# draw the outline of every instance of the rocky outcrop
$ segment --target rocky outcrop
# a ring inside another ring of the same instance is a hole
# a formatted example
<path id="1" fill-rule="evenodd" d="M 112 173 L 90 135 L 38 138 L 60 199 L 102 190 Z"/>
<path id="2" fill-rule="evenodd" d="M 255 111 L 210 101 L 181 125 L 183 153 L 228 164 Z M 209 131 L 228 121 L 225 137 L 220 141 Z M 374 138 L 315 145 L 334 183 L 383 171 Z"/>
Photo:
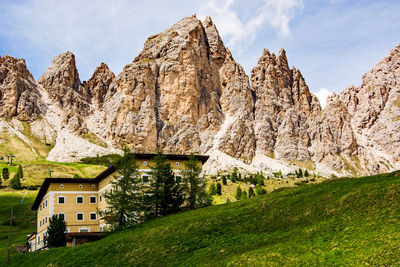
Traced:
<path id="1" fill-rule="evenodd" d="M 62 124 L 69 127 L 75 131 L 81 133 L 87 131 L 84 123 L 85 117 L 89 114 L 90 96 L 88 90 L 84 87 L 82 85 L 80 81 L 78 72 L 76 68 L 75 57 L 70 51 L 65 53 L 55 57 L 52 62 L 43 75 L 39 78 L 38 83 L 46 92 L 51 104 L 55 104 L 65 112 L 62 115 Z"/>
<path id="2" fill-rule="evenodd" d="M 96 105 L 96 107 L 101 107 L 104 101 L 104 99 L 109 91 L 110 86 L 115 77 L 114 73 L 111 71 L 105 63 L 101 63 L 100 67 L 97 67 L 94 73 L 90 79 L 84 84 L 84 88 L 86 89 L 88 93 L 92 103 Z"/>
<path id="3" fill-rule="evenodd" d="M 31 121 L 37 118 L 37 116 L 45 111 L 45 107 L 40 99 L 40 95 L 36 87 L 35 81 L 33 77 L 26 67 L 25 60 L 23 59 L 17 59 L 7 55 L 0 57 L 0 117 L 16 117 L 21 120 L 26 121 Z"/>
<path id="4" fill-rule="evenodd" d="M 311 94 L 300 71 L 294 68 L 290 69 L 288 63 L 285 52 L 282 48 L 277 57 L 265 49 L 257 65 L 252 71 L 252 87 L 255 93 L 256 98 L 255 107 L 255 130 L 257 151 L 262 154 L 272 155 L 280 159 L 289 160 L 305 161 L 309 160 L 311 156 L 308 149 L 311 144 L 309 133 L 309 123 L 314 120 L 321 110 L 319 102 L 315 96 Z"/>
<path id="5" fill-rule="evenodd" d="M 330 96 L 326 108 L 322 110 L 318 100 L 309 90 L 300 70 L 289 66 L 285 51 L 281 50 L 277 56 L 265 49 L 251 75 L 251 87 L 247 75 L 225 46 L 212 20 L 208 17 L 202 22 L 194 16 L 183 19 L 163 32 L 148 38 L 141 53 L 116 77 L 103 62 L 87 82 L 81 83 L 73 54 L 68 52 L 55 57 L 49 67 L 36 84 L 26 68 L 24 61 L 5 56 L 0 59 L 0 117 L 15 117 L 21 120 L 35 120 L 31 124 L 32 134 L 45 143 L 55 145 L 48 157 L 49 160 L 72 160 L 93 154 L 114 153 L 125 145 L 135 152 L 153 152 L 160 148 L 169 153 L 203 153 L 212 155 L 212 168 L 234 164 L 244 166 L 250 170 L 258 169 L 290 172 L 293 168 L 288 163 L 307 162 L 308 166 L 315 165 L 317 171 L 325 174 L 356 175 L 382 172 L 400 168 L 400 45 L 393 49 L 389 55 L 363 77 L 363 84 L 358 87 L 350 86 L 341 93 Z M 225 160 L 231 164 L 221 164 Z"/>

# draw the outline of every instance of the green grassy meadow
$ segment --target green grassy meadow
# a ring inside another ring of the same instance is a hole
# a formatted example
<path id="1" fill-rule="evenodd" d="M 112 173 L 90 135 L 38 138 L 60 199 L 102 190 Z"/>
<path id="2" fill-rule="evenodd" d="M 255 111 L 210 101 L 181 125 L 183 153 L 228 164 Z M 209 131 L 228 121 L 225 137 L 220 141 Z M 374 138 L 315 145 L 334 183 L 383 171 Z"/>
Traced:
<path id="1" fill-rule="evenodd" d="M 400 264 L 400 171 L 392 173 L 360 178 L 347 178 L 331 180 L 316 184 L 306 184 L 291 188 L 282 188 L 258 197 L 181 213 L 153 220 L 134 228 L 111 234 L 99 241 L 71 248 L 59 248 L 13 256 L 11 260 L 11 266 L 201 266 L 318 266 L 322 265 L 357 266 L 363 265 L 396 266 Z"/>

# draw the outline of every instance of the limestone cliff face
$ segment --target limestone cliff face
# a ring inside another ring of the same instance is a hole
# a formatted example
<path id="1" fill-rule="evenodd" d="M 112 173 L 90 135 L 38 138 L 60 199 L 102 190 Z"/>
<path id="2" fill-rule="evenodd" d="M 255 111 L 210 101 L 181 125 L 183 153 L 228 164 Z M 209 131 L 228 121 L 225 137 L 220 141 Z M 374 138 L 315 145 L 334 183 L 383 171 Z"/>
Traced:
<path id="1" fill-rule="evenodd" d="M 54 146 L 49 155 L 48 160 L 71 161 L 84 156 L 113 153 L 125 145 L 137 152 L 153 152 L 159 147 L 168 153 L 187 153 L 191 152 L 216 155 L 212 160 L 215 166 L 228 166 L 221 163 L 233 156 L 232 162 L 251 163 L 269 171 L 286 168 L 289 172 L 291 167 L 284 162 L 314 162 L 317 171 L 325 174 L 356 175 L 382 172 L 400 168 L 400 45 L 393 49 L 389 55 L 363 77 L 363 84 L 358 87 L 350 86 L 341 93 L 330 96 L 326 108 L 322 111 L 318 100 L 309 90 L 300 70 L 289 66 L 285 51 L 281 50 L 277 56 L 265 49 L 251 75 L 251 87 L 247 75 L 225 46 L 212 20 L 208 17 L 202 22 L 194 16 L 183 19 L 163 32 L 148 38 L 141 53 L 116 77 L 103 62 L 87 82 L 81 83 L 73 54 L 68 52 L 55 57 L 46 71 L 36 83 L 26 67 L 24 61 L 7 56 L 0 58 L 0 117 L 15 117 L 21 120 L 31 121 L 31 130 L 39 139 Z"/>
<path id="2" fill-rule="evenodd" d="M 258 153 L 264 153 L 268 155 L 273 155 L 278 158 L 286 160 L 292 160 L 305 161 L 311 158 L 308 148 L 311 145 L 309 133 L 309 122 L 314 120 L 321 110 L 319 102 L 315 96 L 311 94 L 300 71 L 294 68 L 290 69 L 288 65 L 285 51 L 282 49 L 277 57 L 266 49 L 259 60 L 258 64 L 252 71 L 252 86 L 256 96 L 255 109 L 255 122 L 256 145 Z"/>
<path id="3" fill-rule="evenodd" d="M 37 89 L 35 81 L 33 77 L 27 69 L 26 67 L 25 60 L 21 59 L 17 59 L 7 55 L 0 57 L 0 117 L 16 117 L 21 120 L 26 121 L 33 121 L 39 114 L 43 113 L 46 107 L 45 107 L 40 99 L 40 95 Z"/>
<path id="4" fill-rule="evenodd" d="M 138 151 L 155 151 L 158 145 L 167 152 L 205 152 L 215 146 L 234 156 L 251 158 L 254 152 L 254 138 L 251 134 L 253 121 L 252 108 L 253 102 L 248 78 L 241 67 L 233 59 L 231 54 L 224 46 L 215 27 L 210 18 L 205 19 L 204 24 L 194 16 L 183 19 L 167 30 L 161 33 L 150 37 L 146 42 L 143 50 L 132 63 L 126 66 L 122 72 L 110 86 L 110 92 L 104 105 L 107 109 L 112 106 L 117 109 L 106 121 L 108 132 L 105 138 L 116 141 L 116 145 L 130 144 L 132 149 Z M 219 129 L 227 116 L 237 118 L 229 125 L 231 136 L 225 136 L 215 145 L 213 137 Z"/>
<path id="5" fill-rule="evenodd" d="M 64 111 L 61 118 L 63 125 L 67 126 L 80 133 L 85 131 L 85 127 L 84 120 L 89 111 L 89 106 L 90 102 L 89 93 L 86 88 L 81 85 L 78 72 L 76 68 L 75 57 L 70 51 L 55 57 L 52 62 L 43 75 L 39 78 L 38 83 L 45 91 L 50 104 L 54 104 Z"/>

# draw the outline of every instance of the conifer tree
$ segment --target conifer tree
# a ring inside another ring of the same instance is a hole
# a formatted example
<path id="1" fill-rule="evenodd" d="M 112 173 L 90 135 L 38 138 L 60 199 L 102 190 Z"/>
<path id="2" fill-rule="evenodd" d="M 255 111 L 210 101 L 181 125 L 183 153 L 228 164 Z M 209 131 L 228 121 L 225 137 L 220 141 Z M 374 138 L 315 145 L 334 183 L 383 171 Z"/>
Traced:
<path id="1" fill-rule="evenodd" d="M 141 190 L 141 181 L 139 176 L 138 169 L 134 155 L 130 153 L 127 148 L 124 148 L 124 154 L 120 162 L 115 164 L 121 177 L 115 177 L 115 179 L 112 183 L 112 190 L 105 192 L 104 197 L 108 205 L 106 211 L 101 211 L 100 214 L 106 218 L 107 223 L 111 225 L 114 228 L 118 229 L 134 225 L 142 221 L 141 217 L 143 196 Z"/>
<path id="2" fill-rule="evenodd" d="M 218 195 L 222 195 L 222 187 L 220 183 L 217 183 L 216 194 Z"/>
<path id="3" fill-rule="evenodd" d="M 10 183 L 10 187 L 14 189 L 21 189 L 21 184 L 20 177 L 18 173 L 18 171 L 11 180 Z"/>
<path id="4" fill-rule="evenodd" d="M 309 174 L 307 168 L 304 173 L 305 178 L 306 177 L 309 177 Z"/>
<path id="5" fill-rule="evenodd" d="M 19 163 L 17 171 L 17 175 L 18 175 L 20 179 L 23 179 L 23 172 L 22 167 Z"/>
<path id="6" fill-rule="evenodd" d="M 254 190 L 251 186 L 249 189 L 249 192 L 248 197 L 251 198 L 255 196 Z"/>
<path id="7" fill-rule="evenodd" d="M 47 230 L 47 245 L 50 247 L 56 247 L 65 246 L 66 242 L 65 234 L 66 230 L 66 225 L 64 219 L 64 217 L 55 215 L 53 215 L 49 220 L 49 226 Z"/>
<path id="8" fill-rule="evenodd" d="M 2 169 L 3 178 L 4 180 L 8 180 L 9 178 L 9 172 L 8 167 L 7 169 L 6 167 Z"/>
<path id="9" fill-rule="evenodd" d="M 188 209 L 195 209 L 195 208 L 207 206 L 211 204 L 211 199 L 206 192 L 206 184 L 204 178 L 200 177 L 201 169 L 198 162 L 192 153 L 185 162 L 185 168 L 183 171 L 184 191 L 186 198 Z"/>
<path id="10" fill-rule="evenodd" d="M 217 191 L 216 186 L 214 182 L 213 182 L 209 185 L 208 194 L 212 196 L 212 195 L 216 195 L 217 193 Z"/>
<path id="11" fill-rule="evenodd" d="M 227 179 L 225 175 L 222 176 L 222 181 L 223 185 L 227 185 Z"/>
<path id="12" fill-rule="evenodd" d="M 239 185 L 238 185 L 236 189 L 235 196 L 236 200 L 240 200 L 241 199 L 242 191 Z"/>
<path id="13" fill-rule="evenodd" d="M 170 165 L 167 161 L 167 158 L 160 149 L 154 159 L 155 165 L 151 167 L 151 182 L 146 194 L 147 211 L 151 217 L 156 217 L 173 213 L 178 212 L 181 208 L 183 201 L 182 187 L 179 182 L 177 182 L 174 176 Z"/>

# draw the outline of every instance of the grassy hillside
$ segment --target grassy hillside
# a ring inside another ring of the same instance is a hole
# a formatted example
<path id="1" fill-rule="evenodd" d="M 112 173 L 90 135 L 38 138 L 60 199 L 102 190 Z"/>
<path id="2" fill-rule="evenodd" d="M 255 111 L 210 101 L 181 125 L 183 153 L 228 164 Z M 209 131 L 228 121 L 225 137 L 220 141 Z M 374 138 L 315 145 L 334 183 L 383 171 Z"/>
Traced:
<path id="1" fill-rule="evenodd" d="M 26 235 L 30 234 L 35 231 L 35 221 L 36 217 L 34 212 L 30 209 L 36 195 L 37 191 L 20 191 L 18 192 L 0 192 L 0 250 L 1 265 L 6 260 L 8 243 L 9 225 L 11 207 L 13 206 L 12 242 L 12 246 L 11 255 L 17 254 L 15 247 L 15 244 L 24 245 L 26 242 Z M 20 201 L 24 199 L 22 204 Z"/>
<path id="2" fill-rule="evenodd" d="M 395 173 L 359 178 L 349 178 L 305 185 L 295 188 L 281 189 L 260 197 L 223 205 L 215 206 L 156 219 L 138 227 L 113 234 L 99 241 L 72 248 L 59 248 L 12 257 L 12 266 L 94 266 L 144 265 L 171 266 L 194 266 L 203 265 L 220 266 L 301 265 L 400 265 L 400 171 Z"/>

